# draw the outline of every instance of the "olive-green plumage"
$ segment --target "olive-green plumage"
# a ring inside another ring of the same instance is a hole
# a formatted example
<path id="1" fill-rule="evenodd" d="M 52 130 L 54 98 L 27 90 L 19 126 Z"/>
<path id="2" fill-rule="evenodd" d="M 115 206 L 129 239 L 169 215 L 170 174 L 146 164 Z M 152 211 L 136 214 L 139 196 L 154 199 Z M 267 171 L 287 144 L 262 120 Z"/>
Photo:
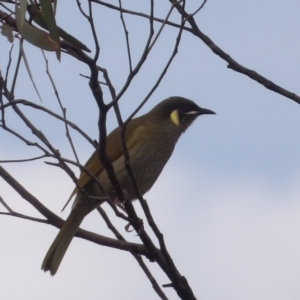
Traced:
<path id="1" fill-rule="evenodd" d="M 190 100 L 180 97 L 171 97 L 161 102 L 145 115 L 131 120 L 126 129 L 126 140 L 128 149 L 130 156 L 131 166 L 138 184 L 142 196 L 150 189 L 157 179 L 172 153 L 176 143 L 181 135 L 192 123 L 200 114 L 215 114 L 210 110 L 201 108 Z M 101 191 L 97 183 L 88 175 L 84 172 L 82 172 L 79 179 L 78 184 L 85 192 L 79 191 L 76 187 L 71 195 L 69 201 L 75 194 L 76 197 L 70 214 L 51 246 L 46 255 L 42 264 L 42 269 L 47 272 L 49 269 L 52 276 L 56 273 L 65 253 L 82 221 L 85 216 L 101 204 L 103 201 L 86 196 L 88 195 L 99 197 L 106 196 Z M 107 136 L 107 143 L 106 152 L 113 165 L 115 173 L 122 187 L 126 191 L 131 201 L 136 198 L 134 188 L 126 170 L 120 134 L 120 129 L 117 128 Z M 85 166 L 93 175 L 97 177 L 109 197 L 113 200 L 116 198 L 115 192 L 103 166 L 98 157 L 95 151 L 87 162 Z"/>

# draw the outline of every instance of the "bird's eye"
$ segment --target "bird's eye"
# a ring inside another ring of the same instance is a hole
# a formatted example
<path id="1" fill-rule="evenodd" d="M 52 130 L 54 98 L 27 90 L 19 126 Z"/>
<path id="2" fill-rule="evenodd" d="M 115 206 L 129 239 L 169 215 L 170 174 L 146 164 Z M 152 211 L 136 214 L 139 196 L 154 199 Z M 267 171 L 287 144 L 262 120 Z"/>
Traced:
<path id="1" fill-rule="evenodd" d="M 187 119 L 187 115 L 189 111 L 190 110 L 186 107 L 182 107 L 184 108 L 180 109 L 179 114 L 180 123 L 183 124 L 185 123 Z"/>
<path id="2" fill-rule="evenodd" d="M 180 109 L 179 113 L 179 117 L 181 124 L 186 124 L 184 123 L 189 122 L 189 120 L 193 119 L 193 115 L 197 114 L 197 111 L 192 109 L 191 107 L 184 107 Z"/>

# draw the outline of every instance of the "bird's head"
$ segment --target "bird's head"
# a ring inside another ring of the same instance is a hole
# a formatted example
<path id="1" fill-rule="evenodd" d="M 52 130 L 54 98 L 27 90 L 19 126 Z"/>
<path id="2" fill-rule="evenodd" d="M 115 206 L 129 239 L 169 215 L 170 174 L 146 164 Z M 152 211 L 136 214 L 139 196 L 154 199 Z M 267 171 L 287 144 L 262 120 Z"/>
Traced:
<path id="1" fill-rule="evenodd" d="M 198 116 L 205 114 L 216 114 L 211 110 L 199 107 L 197 104 L 190 100 L 182 97 L 175 96 L 167 99 L 161 102 L 152 109 L 150 113 L 163 120 L 169 122 L 173 125 L 175 125 L 180 132 L 184 132 L 193 122 Z"/>

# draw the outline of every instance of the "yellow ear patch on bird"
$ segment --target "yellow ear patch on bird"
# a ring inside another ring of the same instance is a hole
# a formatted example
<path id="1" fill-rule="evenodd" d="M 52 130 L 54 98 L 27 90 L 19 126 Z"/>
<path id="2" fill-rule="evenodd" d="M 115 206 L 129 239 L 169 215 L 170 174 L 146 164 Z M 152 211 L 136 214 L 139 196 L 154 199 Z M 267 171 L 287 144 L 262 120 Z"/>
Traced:
<path id="1" fill-rule="evenodd" d="M 180 123 L 179 116 L 177 108 L 175 111 L 174 109 L 170 115 L 170 117 L 173 123 L 178 126 Z"/>

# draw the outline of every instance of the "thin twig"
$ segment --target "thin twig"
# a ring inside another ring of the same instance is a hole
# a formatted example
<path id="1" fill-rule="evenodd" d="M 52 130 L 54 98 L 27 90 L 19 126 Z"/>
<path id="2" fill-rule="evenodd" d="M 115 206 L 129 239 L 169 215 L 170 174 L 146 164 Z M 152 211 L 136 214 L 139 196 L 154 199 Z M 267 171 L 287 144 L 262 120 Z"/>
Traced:
<path id="1" fill-rule="evenodd" d="M 40 223 L 49 224 L 50 224 L 50 222 L 44 219 L 43 219 L 32 217 L 22 214 L 15 212 L 1 212 L 0 210 L 0 215 L 3 215 L 15 217 L 23 219 L 32 221 Z"/>
<path id="2" fill-rule="evenodd" d="M 103 76 L 105 80 L 111 94 L 113 100 L 116 96 L 116 92 L 114 87 L 109 77 L 107 69 L 103 68 L 99 66 L 98 65 L 99 72 L 100 70 L 103 74 Z"/>
<path id="3" fill-rule="evenodd" d="M 152 285 L 154 289 L 161 299 L 165 300 L 169 300 L 168 299 L 160 287 L 148 268 L 140 255 L 133 253 L 131 253 L 133 256 L 137 261 L 147 277 L 152 284 Z M 124 240 L 126 239 L 122 236 L 111 222 L 106 213 L 102 207 L 96 208 L 106 223 L 108 228 L 111 230 L 118 240 L 126 241 Z"/>
<path id="4" fill-rule="evenodd" d="M 4 87 L 2 87 L 2 82 L 1 77 L 2 79 L 1 71 L 0 69 L 0 104 L 2 108 L 4 104 L 3 101 L 3 93 Z M 5 117 L 5 113 L 4 109 L 2 110 L 1 111 L 1 122 L 2 126 L 6 127 Z M 4 85 L 6 86 L 6 84 L 4 81 L 3 84 Z"/>
<path id="5" fill-rule="evenodd" d="M 86 75 L 79 73 L 79 76 L 84 77 L 82 78 L 90 79 L 90 77 Z M 107 83 L 103 81 L 98 80 L 98 83 L 105 85 L 107 85 Z"/>
<path id="6" fill-rule="evenodd" d="M 12 56 L 11 56 L 14 45 L 13 43 L 9 52 L 9 59 L 8 64 L 6 70 L 5 79 L 5 83 L 7 86 L 7 82 L 10 68 L 12 60 Z"/>
<path id="7" fill-rule="evenodd" d="M 200 7 L 193 13 L 187 18 L 192 17 L 193 17 L 203 8 L 207 1 L 208 0 L 204 0 Z"/>
<path id="8" fill-rule="evenodd" d="M 4 4 L 0 2 L 0 5 L 3 7 L 12 14 L 14 14 L 14 11 L 13 11 L 5 5 Z M 13 1 L 6 0 L 7 3 L 15 4 L 15 2 Z"/>
<path id="9" fill-rule="evenodd" d="M 45 206 L 36 198 L 31 194 L 17 181 L 2 167 L 0 165 L 0 176 L 25 200 L 30 204 L 39 212 L 46 218 L 46 222 L 60 229 L 65 222 Z M 97 244 L 110 247 L 121 250 L 136 253 L 142 255 L 149 256 L 149 252 L 143 245 L 134 243 L 121 241 L 110 238 L 85 230 L 79 228 L 75 236 L 79 237 Z M 37 220 L 29 219 L 32 221 L 36 221 Z"/>
<path id="10" fill-rule="evenodd" d="M 165 75 L 167 73 L 168 69 L 170 66 L 177 53 L 181 38 L 183 29 L 183 27 L 181 27 L 178 33 L 174 47 L 173 52 L 168 61 L 161 74 L 154 85 L 150 91 L 144 99 L 139 105 L 127 119 L 126 118 L 125 124 L 127 124 L 136 114 L 143 106 L 146 103 L 153 93 L 157 88 Z M 183 21 L 182 26 L 184 23 Z"/>
<path id="11" fill-rule="evenodd" d="M 154 12 L 154 3 L 155 2 L 151 1 L 150 16 L 153 18 L 150 18 L 149 27 L 149 33 L 147 41 L 144 47 L 144 49 L 139 61 L 136 66 L 129 75 L 125 83 L 120 91 L 113 100 L 108 105 L 109 108 L 114 105 L 118 101 L 128 88 L 131 82 L 142 66 L 146 60 L 148 56 L 149 52 L 149 47 L 151 43 L 153 35 L 154 35 L 153 16 Z"/>
<path id="12" fill-rule="evenodd" d="M 82 15 L 83 15 L 88 21 L 89 17 L 83 10 L 81 4 L 79 0 L 76 0 L 77 4 L 78 7 Z"/>
<path id="13" fill-rule="evenodd" d="M 50 150 L 58 161 L 64 168 L 64 169 L 74 181 L 76 181 L 76 177 L 73 172 L 65 163 L 61 158 L 61 156 L 58 150 L 53 147 L 52 145 L 43 133 L 43 132 L 34 126 L 32 122 L 25 116 L 16 104 L 12 103 L 12 108 L 13 108 L 16 113 L 20 118 L 37 138 L 44 143 L 46 147 Z M 14 99 L 9 99 L 10 101 Z"/>
<path id="14" fill-rule="evenodd" d="M 33 142 L 27 139 L 12 129 L 10 128 L 6 125 L 0 125 L 1 129 L 2 128 L 24 142 L 27 146 L 31 146 L 36 147 L 42 151 L 45 155 L 50 157 L 51 156 L 50 152 L 49 152 L 43 147 L 38 143 L 37 142 Z"/>
<path id="15" fill-rule="evenodd" d="M 47 155 L 42 155 L 40 156 L 39 156 L 31 158 L 24 159 L 8 160 L 0 160 L 0 163 L 19 163 L 33 161 L 48 157 Z"/>
<path id="16" fill-rule="evenodd" d="M 206 35 L 200 30 L 191 14 L 187 14 L 185 11 L 185 16 L 186 20 L 190 23 L 192 28 L 185 26 L 183 29 L 193 34 L 202 40 L 215 54 L 219 56 L 228 63 L 227 67 L 235 71 L 245 75 L 257 82 L 261 84 L 268 89 L 300 104 L 300 96 L 281 87 L 262 75 L 255 71 L 245 67 L 236 61 L 228 54 L 220 48 Z M 149 19 L 151 18 L 149 15 L 142 13 L 122 8 L 122 12 L 125 13 Z M 91 0 L 94 2 L 107 7 L 111 9 L 119 11 L 120 9 L 119 7 L 103 1 L 97 0 Z M 180 24 L 168 21 L 165 23 L 170 26 L 180 28 Z M 157 22 L 163 23 L 164 19 L 154 17 L 153 20 Z M 169 1 L 173 4 L 178 4 L 175 0 L 173 1 Z"/>
<path id="17" fill-rule="evenodd" d="M 13 211 L 3 199 L 0 195 L 0 203 L 6 208 L 9 213 L 13 212 Z"/>
<path id="18" fill-rule="evenodd" d="M 23 39 L 21 38 L 20 42 L 20 46 L 19 53 L 16 66 L 14 75 L 11 88 L 10 91 L 12 96 L 14 93 L 14 91 L 15 87 L 18 74 L 19 68 L 20 68 L 20 64 L 22 57 L 22 47 Z"/>
<path id="19" fill-rule="evenodd" d="M 129 66 L 130 74 L 132 71 L 132 63 L 130 47 L 129 39 L 129 35 L 124 18 L 122 10 L 122 2 L 123 1 L 119 0 L 120 14 L 120 16 L 122 23 L 125 35 L 127 51 Z"/>
<path id="20" fill-rule="evenodd" d="M 98 211 L 105 222 L 107 226 L 113 233 L 118 240 L 124 240 L 125 242 L 125 239 L 121 234 L 111 222 L 106 213 L 104 209 L 100 206 L 97 208 L 97 212 Z"/>
<path id="21" fill-rule="evenodd" d="M 67 123 L 67 124 L 83 136 L 92 146 L 96 148 L 97 147 L 97 143 L 93 140 L 81 129 L 75 124 L 48 109 L 35 103 L 22 99 L 15 99 L 17 100 L 13 100 L 6 104 L 0 107 L 0 110 L 4 110 L 4 109 L 13 105 L 14 104 L 21 104 L 27 106 L 29 106 L 35 109 L 43 111 L 52 116 L 63 122 Z"/>
<path id="22" fill-rule="evenodd" d="M 36 85 L 32 74 L 30 68 L 25 52 L 23 47 L 23 43 L 20 43 L 20 47 L 24 64 L 34 89 L 35 90 L 37 95 L 40 100 L 40 102 L 43 102 L 37 87 Z"/>
<path id="23" fill-rule="evenodd" d="M 79 159 L 72 139 L 70 134 L 68 124 L 66 121 L 67 120 L 66 113 L 66 109 L 67 108 L 63 107 L 62 102 L 53 79 L 50 73 L 48 61 L 43 50 L 42 49 L 42 53 L 46 64 L 46 74 L 47 74 L 52 86 L 60 107 L 62 111 L 63 115 L 64 125 L 65 123 L 66 135 L 68 140 L 74 155 L 77 162 L 79 163 Z"/>
<path id="24" fill-rule="evenodd" d="M 140 17 L 148 19 L 152 19 L 150 15 L 135 11 L 129 10 L 122 8 L 122 13 L 130 14 L 131 15 Z M 166 21 L 165 19 L 158 18 L 154 16 L 153 15 L 153 20 L 160 23 L 165 23 L 170 26 L 177 28 L 180 28 L 180 24 L 175 23 L 170 21 Z M 111 9 L 114 10 L 120 11 L 120 7 L 116 6 L 106 2 L 99 0 L 90 0 L 93 1 L 95 3 L 102 5 Z M 190 30 L 190 28 L 186 27 L 184 27 L 184 30 Z"/>
<path id="25" fill-rule="evenodd" d="M 96 52 L 95 50 L 94 60 L 93 58 L 94 63 L 96 63 L 99 57 L 100 51 L 100 47 L 99 43 L 98 38 L 95 27 L 93 17 L 92 2 L 90 1 L 88 1 L 89 13 L 89 18 L 88 18 L 91 28 L 93 37 L 95 44 Z"/>
<path id="26" fill-rule="evenodd" d="M 156 35 L 153 39 L 153 41 L 149 47 L 149 53 L 150 51 L 153 47 L 164 28 L 167 23 L 170 16 L 172 12 L 175 7 L 175 5 L 172 5 L 169 10 L 167 14 L 167 15 L 162 23 L 161 27 L 159 29 L 157 34 Z M 181 3 L 182 0 L 180 0 Z"/>
<path id="27" fill-rule="evenodd" d="M 186 12 L 182 5 L 178 4 L 175 0 L 169 0 L 172 4 L 175 3 L 178 11 L 187 21 L 191 26 L 191 32 L 196 36 L 200 38 L 212 51 L 223 59 L 229 63 L 227 67 L 245 75 L 256 81 L 266 87 L 266 88 L 284 96 L 300 104 L 300 97 L 294 93 L 282 88 L 271 81 L 265 77 L 264 77 L 255 71 L 247 68 L 241 65 L 225 52 L 220 48 L 207 36 L 200 30 L 197 24 L 192 16 Z"/>

